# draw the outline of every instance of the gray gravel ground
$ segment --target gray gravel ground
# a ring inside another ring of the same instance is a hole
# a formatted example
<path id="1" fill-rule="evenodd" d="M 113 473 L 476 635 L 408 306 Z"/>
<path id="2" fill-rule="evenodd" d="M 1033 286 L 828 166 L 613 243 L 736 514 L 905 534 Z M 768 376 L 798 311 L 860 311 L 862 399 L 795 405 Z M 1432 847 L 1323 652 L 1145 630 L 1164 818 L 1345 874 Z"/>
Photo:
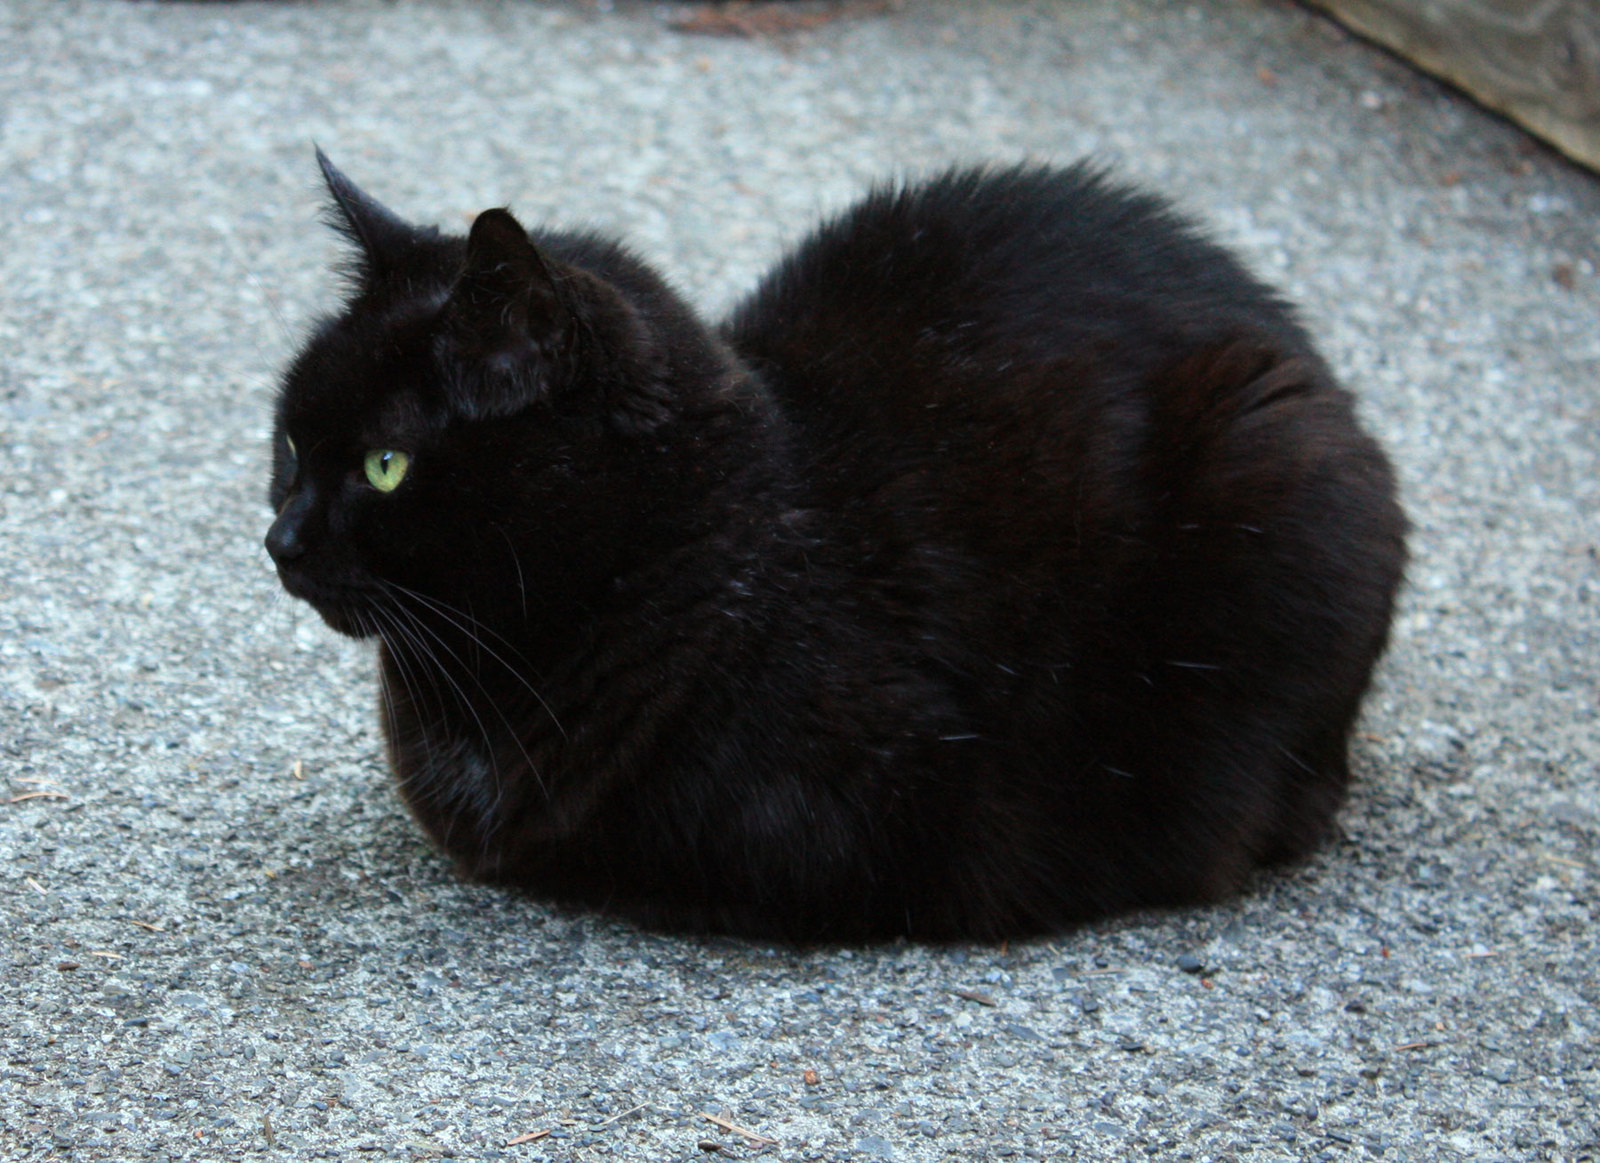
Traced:
<path id="1" fill-rule="evenodd" d="M 1591 1159 L 1600 1156 L 1596 917 L 1600 675 L 1600 182 L 1311 14 L 1271 1 L 917 0 L 774 39 L 712 39 L 671 30 L 672 6 L 567 2 L 169 5 L 78 0 L 0 1 L 0 744 L 0 1154 L 8 1159 L 457 1158 L 690 1160 L 705 1152 L 790 1159 Z M 260 544 L 270 391 L 295 336 L 332 295 L 310 141 L 401 212 L 455 226 L 486 204 L 623 231 L 712 310 L 722 307 L 815 218 L 880 176 L 954 160 L 1099 157 L 1179 197 L 1297 298 L 1399 462 L 1415 530 L 1410 588 L 1355 751 L 1360 778 L 1336 846 L 1227 907 L 1115 921 L 1026 946 L 809 950 L 666 938 L 456 882 L 398 806 L 378 756 L 371 657 L 280 595 Z M 766 1145 L 707 1120 L 706 1111 L 776 1141 Z"/>

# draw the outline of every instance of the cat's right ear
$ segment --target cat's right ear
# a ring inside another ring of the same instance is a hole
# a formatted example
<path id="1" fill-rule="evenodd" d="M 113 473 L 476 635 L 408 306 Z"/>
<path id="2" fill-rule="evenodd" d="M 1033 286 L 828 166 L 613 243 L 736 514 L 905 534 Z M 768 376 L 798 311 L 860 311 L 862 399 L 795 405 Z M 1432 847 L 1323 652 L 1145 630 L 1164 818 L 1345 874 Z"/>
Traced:
<path id="1" fill-rule="evenodd" d="M 316 157 L 332 200 L 328 216 L 329 223 L 359 248 L 358 280 L 368 286 L 382 281 L 388 273 L 400 267 L 406 254 L 415 244 L 417 231 L 359 188 L 331 162 L 321 149 L 316 147 Z"/>
<path id="2" fill-rule="evenodd" d="M 517 366 L 531 356 L 548 355 L 559 346 L 572 320 L 558 288 L 561 277 L 550 261 L 538 250 L 521 224 L 505 209 L 490 209 L 478 215 L 468 236 L 464 263 L 450 296 L 450 311 L 459 339 L 476 357 L 503 370 Z"/>

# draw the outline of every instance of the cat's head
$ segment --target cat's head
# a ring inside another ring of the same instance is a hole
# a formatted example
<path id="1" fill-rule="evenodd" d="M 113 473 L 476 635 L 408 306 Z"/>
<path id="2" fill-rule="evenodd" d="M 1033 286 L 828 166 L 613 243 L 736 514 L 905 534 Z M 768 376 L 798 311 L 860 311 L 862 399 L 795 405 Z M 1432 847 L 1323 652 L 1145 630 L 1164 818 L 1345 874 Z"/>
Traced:
<path id="1" fill-rule="evenodd" d="M 492 623 L 584 607 L 612 577 L 684 530 L 695 481 L 716 470 L 695 454 L 707 419 L 732 410 L 738 372 L 726 352 L 661 280 L 617 245 L 586 234 L 530 234 L 503 208 L 483 212 L 464 239 L 406 223 L 358 189 L 317 151 L 331 197 L 331 221 L 354 245 L 349 299 L 340 313 L 323 321 L 285 374 L 277 406 L 270 499 L 277 516 L 265 540 L 286 589 L 313 604 L 334 628 L 358 636 L 384 632 L 384 611 L 407 595 Z"/>

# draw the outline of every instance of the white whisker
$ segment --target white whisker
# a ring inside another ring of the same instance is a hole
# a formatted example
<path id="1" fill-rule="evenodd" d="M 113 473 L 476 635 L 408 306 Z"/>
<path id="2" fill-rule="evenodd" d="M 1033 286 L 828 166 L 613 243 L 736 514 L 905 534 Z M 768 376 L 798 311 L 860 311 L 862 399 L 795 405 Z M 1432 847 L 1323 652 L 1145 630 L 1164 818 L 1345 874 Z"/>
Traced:
<path id="1" fill-rule="evenodd" d="M 417 637 L 416 630 L 427 634 L 460 665 L 464 674 L 472 679 L 484 696 L 484 702 L 500 719 L 510 740 L 516 747 L 541 790 L 545 790 L 544 782 L 537 766 L 523 744 L 520 732 L 493 698 L 491 692 L 474 668 L 470 667 L 439 633 L 400 602 L 394 602 L 391 609 L 404 615 L 413 629 L 409 636 L 456 691 L 464 707 L 477 722 L 485 740 L 491 772 L 495 779 L 495 801 L 490 807 L 490 814 L 497 810 L 504 794 L 492 738 L 472 702 L 433 647 Z"/>
<path id="2" fill-rule="evenodd" d="M 533 697 L 548 715 L 552 723 L 565 740 L 570 738 L 549 704 L 523 673 L 485 643 L 475 631 L 481 629 L 497 638 L 523 662 L 527 661 L 509 640 L 468 613 L 396 583 L 385 581 L 383 585 L 395 593 L 416 600 L 453 625 L 511 674 Z"/>

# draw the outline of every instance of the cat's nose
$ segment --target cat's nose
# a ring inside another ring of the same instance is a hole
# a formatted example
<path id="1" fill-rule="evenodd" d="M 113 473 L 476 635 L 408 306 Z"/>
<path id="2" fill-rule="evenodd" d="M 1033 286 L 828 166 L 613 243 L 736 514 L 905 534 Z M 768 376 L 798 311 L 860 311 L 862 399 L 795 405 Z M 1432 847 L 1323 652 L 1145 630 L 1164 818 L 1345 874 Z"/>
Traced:
<path id="1" fill-rule="evenodd" d="M 282 564 L 300 557 L 306 552 L 305 524 L 306 506 L 296 498 L 292 498 L 279 513 L 266 535 L 265 546 L 275 563 Z"/>
<path id="2" fill-rule="evenodd" d="M 280 563 L 299 557 L 303 554 L 305 546 L 297 528 L 289 525 L 280 518 L 274 522 L 265 539 L 265 547 L 275 562 Z"/>

